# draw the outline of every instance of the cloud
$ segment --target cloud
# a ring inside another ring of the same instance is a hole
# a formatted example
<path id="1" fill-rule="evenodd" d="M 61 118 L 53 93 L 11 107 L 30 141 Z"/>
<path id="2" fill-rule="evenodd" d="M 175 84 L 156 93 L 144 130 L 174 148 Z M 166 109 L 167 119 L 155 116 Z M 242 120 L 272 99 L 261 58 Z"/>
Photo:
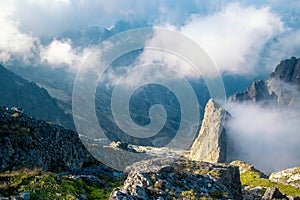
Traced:
<path id="1" fill-rule="evenodd" d="M 67 39 L 62 41 L 55 39 L 49 44 L 49 45 L 41 49 L 40 56 L 42 62 L 46 62 L 51 65 L 74 65 L 77 61 L 77 57 L 76 53 L 72 48 L 70 39 Z"/>
<path id="2" fill-rule="evenodd" d="M 265 61 L 264 59 L 264 64 L 268 70 L 269 71 L 273 71 L 275 66 L 282 60 L 284 60 L 293 56 L 296 57 L 300 57 L 300 30 L 295 28 L 288 28 L 288 29 L 284 34 L 277 38 L 275 43 L 272 43 L 267 51 L 267 55 Z"/>
<path id="3" fill-rule="evenodd" d="M 244 7 L 236 3 L 227 4 L 221 11 L 205 16 L 193 15 L 192 18 L 185 26 L 181 27 L 181 32 L 195 40 L 208 54 L 214 61 L 219 69 L 219 70 L 236 74 L 246 74 L 253 73 L 257 66 L 261 54 L 267 42 L 279 35 L 284 31 L 284 25 L 279 16 L 273 13 L 272 12 L 269 7 L 263 7 L 257 8 L 253 6 Z"/>
<path id="4" fill-rule="evenodd" d="M 20 55 L 24 53 L 25 57 L 29 57 L 41 48 L 39 42 L 51 41 L 55 38 L 61 38 L 64 33 L 71 31 L 79 31 L 93 25 L 104 27 L 108 27 L 114 24 L 119 20 L 144 20 L 152 24 L 162 26 L 168 24 L 197 41 L 208 53 L 215 62 L 221 71 L 237 74 L 251 74 L 256 73 L 260 67 L 268 71 L 281 59 L 290 53 L 294 56 L 299 56 L 298 40 L 293 44 L 292 39 L 296 40 L 299 30 L 300 17 L 297 11 L 300 7 L 299 3 L 292 1 L 272 0 L 264 2 L 258 1 L 245 1 L 238 3 L 223 0 L 211 1 L 194 0 L 190 1 L 179 1 L 175 3 L 171 0 L 162 1 L 156 0 L 146 2 L 131 0 L 112 1 L 62 0 L 25 0 L 21 2 L 16 0 L 2 0 L 1 6 L 0 22 L 5 31 L 0 34 L 4 35 L 0 40 L 2 48 L 0 57 L 3 62 L 11 58 L 12 54 Z M 74 56 L 81 53 L 74 52 Z M 78 44 L 77 40 L 72 42 Z M 45 46 L 40 49 L 45 50 Z"/>
<path id="5" fill-rule="evenodd" d="M 163 21 L 167 21 L 174 24 L 183 24 L 189 16 L 191 12 L 196 12 L 197 9 L 195 1 L 185 2 L 187 1 L 179 1 L 175 3 L 171 0 L 161 1 L 157 0 L 149 1 L 123 0 L 115 1 L 110 1 L 100 0 L 96 1 L 78 0 L 57 0 L 53 1 L 45 0 L 25 0 L 21 2 L 16 0 L 13 0 L 15 9 L 15 17 L 22 23 L 22 30 L 33 32 L 34 35 L 43 36 L 50 36 L 52 37 L 66 31 L 82 29 L 92 25 L 97 25 L 101 27 L 111 26 L 119 20 L 145 20 L 151 23 Z"/>
<path id="6" fill-rule="evenodd" d="M 288 107 L 274 108 L 268 108 L 258 105 L 250 103 L 244 104 L 234 103 L 229 105 L 227 109 L 231 113 L 233 117 L 227 124 L 227 133 L 230 139 L 230 147 L 233 152 L 230 152 L 230 159 L 239 159 L 254 164 L 255 167 L 267 173 L 274 171 L 296 166 L 300 165 L 300 149 L 299 145 L 300 141 L 299 133 L 300 125 L 300 115 L 297 109 Z"/>
<path id="7" fill-rule="evenodd" d="M 72 41 L 68 38 L 61 40 L 53 39 L 51 43 L 45 47 L 41 47 L 40 53 L 39 57 L 41 62 L 49 65 L 55 68 L 60 67 L 64 67 L 67 69 L 75 71 L 79 68 L 81 64 L 85 59 L 91 53 L 95 50 L 91 47 L 88 47 L 83 49 L 77 48 L 73 48 L 72 45 Z"/>
<path id="8" fill-rule="evenodd" d="M 24 33 L 19 29 L 20 23 L 12 18 L 14 10 L 12 6 L 8 5 L 2 7 L 3 3 L 0 3 L 1 10 L 0 17 L 0 25 L 1 29 L 0 34 L 0 61 L 5 62 L 9 61 L 13 57 L 18 57 L 25 61 L 31 56 L 32 51 L 35 47 L 35 46 L 38 41 L 38 39 L 29 34 Z"/>

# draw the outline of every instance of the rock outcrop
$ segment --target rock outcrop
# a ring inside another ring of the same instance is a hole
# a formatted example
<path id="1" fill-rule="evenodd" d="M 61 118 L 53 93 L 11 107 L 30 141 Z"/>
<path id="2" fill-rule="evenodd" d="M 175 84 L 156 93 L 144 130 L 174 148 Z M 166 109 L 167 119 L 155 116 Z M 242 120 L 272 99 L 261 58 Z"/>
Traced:
<path id="1" fill-rule="evenodd" d="M 276 187 L 270 187 L 269 189 L 268 187 L 263 197 L 262 196 L 262 200 L 266 200 L 279 199 L 288 199 L 285 194 L 284 196 Z"/>
<path id="2" fill-rule="evenodd" d="M 223 164 L 211 164 L 203 162 L 180 160 L 171 164 L 163 165 L 160 167 L 152 167 L 148 161 L 146 166 L 143 162 L 139 163 L 142 167 L 135 166 L 134 169 L 145 169 L 141 171 L 137 170 L 131 170 L 128 175 L 123 185 L 114 189 L 110 196 L 110 199 L 188 199 L 212 198 L 219 199 L 242 199 L 241 188 L 241 184 L 239 178 L 239 171 L 237 167 Z"/>
<path id="3" fill-rule="evenodd" d="M 224 125 L 224 123 L 229 114 L 214 101 L 215 100 L 210 99 L 207 104 L 205 108 L 204 118 L 202 124 L 199 134 L 192 145 L 189 157 L 191 160 L 204 161 L 213 163 L 222 162 L 226 162 L 226 135 Z"/>
<path id="4" fill-rule="evenodd" d="M 260 171 L 254 168 L 254 166 L 244 162 L 236 160 L 229 164 L 239 167 L 240 174 L 240 178 L 242 186 L 243 199 L 247 200 L 276 199 L 295 199 L 299 198 L 300 193 L 300 189 L 296 187 L 292 184 L 288 184 L 287 182 L 281 182 L 293 173 L 297 174 L 299 168 L 295 168 L 281 171 L 281 173 L 277 172 L 269 177 Z M 276 175 L 276 179 L 274 179 L 274 175 Z"/>
<path id="5" fill-rule="evenodd" d="M 300 58 L 291 57 L 291 58 L 280 62 L 279 66 L 278 64 L 274 72 L 270 74 L 270 79 L 276 79 L 282 81 L 286 83 L 289 83 L 293 85 L 298 86 L 298 89 L 300 89 Z"/>
<path id="6" fill-rule="evenodd" d="M 253 82 L 250 87 L 247 88 L 245 92 L 240 92 L 233 95 L 229 98 L 229 102 L 251 102 L 274 106 L 281 105 L 290 105 L 294 103 L 298 99 L 299 101 L 300 81 L 300 58 L 291 57 L 291 58 L 280 62 L 280 64 L 276 67 L 275 71 L 271 73 L 269 79 L 265 81 L 263 80 L 258 80 Z"/>
<path id="7" fill-rule="evenodd" d="M 299 188 L 300 191 L 300 167 L 293 167 L 295 168 L 291 168 L 284 170 L 280 171 L 271 173 L 269 177 L 269 180 L 275 183 L 285 184 L 286 185 L 290 185 Z"/>
<path id="8" fill-rule="evenodd" d="M 55 172 L 60 171 L 67 171 L 77 169 L 85 165 L 86 166 L 90 163 L 98 163 L 88 152 L 83 145 L 77 133 L 73 132 L 72 130 L 68 130 L 58 125 L 52 124 L 26 116 L 16 109 L 11 110 L 5 107 L 0 107 L 0 171 L 13 170 L 24 168 L 42 168 L 43 170 Z"/>
<path id="9" fill-rule="evenodd" d="M 277 97 L 274 92 L 270 92 L 269 90 L 266 82 L 262 80 L 258 80 L 254 82 L 253 82 L 251 86 L 247 88 L 248 89 L 244 92 L 237 93 L 230 97 L 229 100 L 229 101 L 234 102 L 243 102 L 247 101 L 259 103 L 262 102 L 265 104 L 273 104 L 277 102 Z"/>

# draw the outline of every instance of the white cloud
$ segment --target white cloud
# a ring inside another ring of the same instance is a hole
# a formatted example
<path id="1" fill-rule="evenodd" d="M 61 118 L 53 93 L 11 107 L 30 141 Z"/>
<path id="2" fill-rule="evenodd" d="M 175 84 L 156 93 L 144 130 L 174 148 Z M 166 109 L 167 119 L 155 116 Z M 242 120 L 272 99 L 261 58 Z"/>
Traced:
<path id="1" fill-rule="evenodd" d="M 275 66 L 282 60 L 284 60 L 293 56 L 296 57 L 300 57 L 300 30 L 298 29 L 289 28 L 283 35 L 277 38 L 277 42 L 270 45 L 270 47 L 268 50 L 268 56 L 265 60 L 265 65 L 269 72 L 270 71 L 274 71 L 274 66 Z"/>
<path id="2" fill-rule="evenodd" d="M 77 56 L 73 49 L 72 48 L 70 39 L 67 39 L 62 41 L 55 39 L 49 44 L 49 45 L 44 48 L 42 48 L 40 55 L 41 61 L 46 62 L 51 65 L 72 65 L 76 62 Z"/>
<path id="3" fill-rule="evenodd" d="M 22 30 L 33 32 L 34 35 L 43 36 L 54 36 L 66 31 L 82 29 L 92 25 L 97 25 L 101 27 L 111 26 L 119 20 L 146 20 L 149 22 L 167 21 L 173 23 L 182 24 L 189 16 L 191 11 L 195 11 L 197 9 L 193 0 L 189 2 L 183 1 L 177 2 L 175 3 L 171 0 L 162 1 L 158 0 L 146 1 L 126 0 L 112 1 L 99 0 L 95 1 L 77 0 L 57 0 L 53 1 L 47 0 L 23 0 L 22 2 L 15 0 L 5 0 L 8 1 L 13 1 L 16 10 L 15 17 L 22 23 Z"/>
<path id="4" fill-rule="evenodd" d="M 247 104 L 232 103 L 227 108 L 233 117 L 227 124 L 226 132 L 233 143 L 228 143 L 235 146 L 230 146 L 230 148 L 234 147 L 235 150 L 233 154 L 230 154 L 230 159 L 239 159 L 254 164 L 255 167 L 267 173 L 274 171 L 296 166 L 300 164 L 299 155 L 300 157 L 300 149 L 299 145 L 300 141 L 299 133 L 300 125 L 300 116 L 296 109 L 286 107 L 278 109 L 262 107 L 262 106 L 249 103 Z"/>
<path id="5" fill-rule="evenodd" d="M 156 0 L 146 2 L 144 1 L 138 2 L 134 0 L 108 1 L 101 0 L 97 1 L 77 0 L 26 0 L 22 1 L 10 0 L 2 0 L 0 4 L 1 9 L 0 20 L 2 31 L 0 35 L 0 45 L 1 49 L 0 58 L 3 62 L 9 60 L 13 54 L 31 56 L 31 50 L 39 46 L 39 38 L 46 36 L 47 40 L 58 36 L 62 33 L 71 30 L 80 30 L 92 25 L 98 25 L 104 27 L 113 25 L 117 20 L 146 20 L 156 24 L 170 24 L 181 28 L 182 33 L 186 34 L 199 43 L 208 53 L 215 62 L 221 71 L 244 74 L 253 73 L 261 64 L 263 58 L 268 71 L 281 59 L 292 56 L 299 56 L 298 39 L 299 30 L 298 21 L 300 21 L 297 11 L 299 4 L 292 1 L 285 3 L 281 0 L 263 2 L 257 1 L 246 1 L 239 4 L 224 0 L 210 1 L 181 1 L 175 3 L 171 0 L 162 1 Z M 267 42 L 272 43 L 268 56 L 261 55 L 265 49 Z M 292 20 L 294 28 L 285 35 L 280 34 L 287 31 L 286 24 L 291 24 Z M 82 54 L 73 48 L 68 54 L 68 59 L 74 55 Z M 182 73 L 190 73 L 181 67 Z M 271 63 L 266 57 L 277 61 Z M 279 37 L 278 41 L 272 41 L 275 37 Z M 175 62 L 169 58 L 169 62 Z"/>
<path id="6" fill-rule="evenodd" d="M 266 7 L 256 8 L 252 6 L 244 7 L 236 3 L 231 3 L 225 7 L 219 12 L 205 16 L 194 15 L 191 20 L 191 21 L 181 28 L 182 33 L 186 34 L 197 42 L 202 47 L 206 50 L 209 56 L 213 59 L 217 66 L 222 71 L 226 71 L 232 73 L 245 74 L 252 73 L 256 66 L 260 55 L 267 42 L 271 39 L 277 36 L 284 31 L 283 23 L 278 15 L 271 12 L 270 8 Z"/>
<path id="7" fill-rule="evenodd" d="M 0 17 L 0 25 L 1 29 L 0 34 L 0 60 L 1 62 L 5 62 L 9 61 L 12 57 L 19 57 L 25 61 L 30 56 L 31 52 L 35 45 L 35 44 L 38 40 L 34 37 L 29 34 L 24 33 L 20 31 L 19 26 L 20 26 L 19 21 L 16 20 L 12 18 L 12 17 L 14 13 L 14 8 L 9 3 L 5 5 L 4 6 L 4 2 L 0 3 L 1 10 Z"/>
<path id="8" fill-rule="evenodd" d="M 62 40 L 53 39 L 53 40 L 49 45 L 45 47 L 41 47 L 40 54 L 40 59 L 42 63 L 45 63 L 53 67 L 65 67 L 70 70 L 74 70 L 76 71 L 80 66 L 84 59 L 92 52 L 93 52 L 93 48 L 92 47 L 88 47 L 82 50 L 78 48 L 72 48 L 72 42 L 70 39 L 66 39 Z"/>

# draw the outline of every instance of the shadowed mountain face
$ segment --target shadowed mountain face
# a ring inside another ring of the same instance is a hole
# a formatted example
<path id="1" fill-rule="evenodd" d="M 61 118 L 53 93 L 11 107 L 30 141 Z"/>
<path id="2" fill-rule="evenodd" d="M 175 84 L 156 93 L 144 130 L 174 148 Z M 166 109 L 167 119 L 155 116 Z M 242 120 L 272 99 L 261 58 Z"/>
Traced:
<path id="1" fill-rule="evenodd" d="M 0 100 L 0 104 L 10 107 L 21 107 L 28 115 L 51 122 L 62 124 L 69 128 L 73 128 L 72 122 L 70 116 L 65 115 L 64 111 L 59 107 L 55 99 L 52 98 L 45 89 L 41 88 L 34 83 L 26 80 L 20 77 L 8 70 L 0 64 Z"/>
<path id="2" fill-rule="evenodd" d="M 297 58 L 293 57 L 291 58 L 280 62 L 280 64 L 276 67 L 275 72 L 271 73 L 270 78 L 271 79 L 277 79 L 282 81 L 286 83 L 289 83 L 293 85 L 296 85 L 298 88 L 299 90 L 300 84 L 300 58 Z"/>
<path id="3" fill-rule="evenodd" d="M 290 57 L 292 58 L 281 61 L 279 65 L 277 65 L 275 71 L 271 73 L 269 79 L 265 81 L 261 80 L 254 81 L 244 92 L 236 93 L 229 98 L 229 101 L 236 102 L 253 102 L 260 103 L 266 105 L 274 105 L 281 104 L 285 105 L 295 101 L 296 97 L 295 96 L 297 92 L 300 88 L 300 58 Z"/>

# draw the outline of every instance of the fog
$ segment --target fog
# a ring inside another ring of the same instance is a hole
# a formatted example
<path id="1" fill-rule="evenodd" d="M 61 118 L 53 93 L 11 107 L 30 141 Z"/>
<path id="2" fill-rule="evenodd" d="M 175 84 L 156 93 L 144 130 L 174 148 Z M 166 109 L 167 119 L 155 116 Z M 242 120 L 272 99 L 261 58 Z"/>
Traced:
<path id="1" fill-rule="evenodd" d="M 289 106 L 273 107 L 262 107 L 260 104 L 248 103 L 243 104 L 239 103 L 230 103 L 227 109 L 232 115 L 232 119 L 226 124 L 227 130 L 227 134 L 229 138 L 229 160 L 242 160 L 251 164 L 263 172 L 268 173 L 279 170 L 300 165 L 300 137 L 299 133 L 300 127 L 300 115 L 299 110 Z"/>

